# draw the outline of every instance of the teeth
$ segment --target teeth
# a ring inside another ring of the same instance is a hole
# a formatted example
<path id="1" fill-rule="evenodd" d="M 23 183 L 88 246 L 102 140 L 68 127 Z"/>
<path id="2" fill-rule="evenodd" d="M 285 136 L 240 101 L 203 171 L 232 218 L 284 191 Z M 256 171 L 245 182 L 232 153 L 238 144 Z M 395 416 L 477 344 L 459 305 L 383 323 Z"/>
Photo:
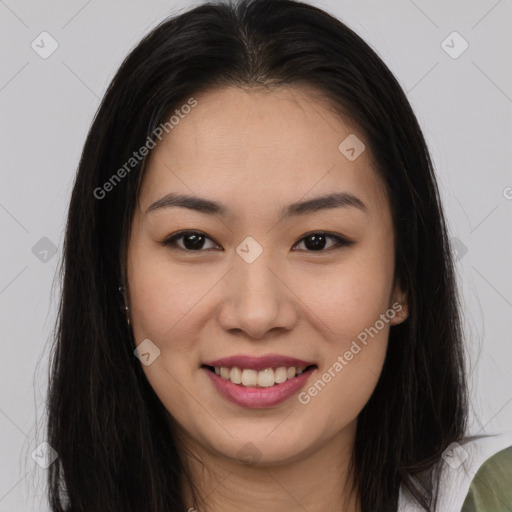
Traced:
<path id="1" fill-rule="evenodd" d="M 270 368 L 269 368 L 262 371 L 259 371 L 257 375 L 257 384 L 261 387 L 268 387 L 273 386 L 275 382 L 274 379 L 274 370 Z"/>
<path id="2" fill-rule="evenodd" d="M 288 377 L 287 374 L 287 369 L 284 367 L 279 367 L 274 370 L 274 379 L 275 383 L 281 383 L 286 381 Z"/>
<path id="3" fill-rule="evenodd" d="M 242 384 L 245 386 L 255 386 L 257 383 L 258 378 L 258 374 L 259 373 L 254 370 L 248 369 L 244 369 L 242 372 Z"/>
<path id="4" fill-rule="evenodd" d="M 221 367 L 214 368 L 216 374 L 227 380 L 229 380 L 235 384 L 240 384 L 247 387 L 270 387 L 275 384 L 279 384 L 300 375 L 304 372 L 305 367 L 298 368 L 294 367 L 267 368 L 261 371 L 249 369 L 242 369 L 235 367 L 231 368 Z"/>
<path id="5" fill-rule="evenodd" d="M 241 384 L 242 382 L 242 372 L 239 368 L 233 367 L 235 368 L 232 368 L 229 374 L 229 380 L 234 383 L 237 384 Z"/>

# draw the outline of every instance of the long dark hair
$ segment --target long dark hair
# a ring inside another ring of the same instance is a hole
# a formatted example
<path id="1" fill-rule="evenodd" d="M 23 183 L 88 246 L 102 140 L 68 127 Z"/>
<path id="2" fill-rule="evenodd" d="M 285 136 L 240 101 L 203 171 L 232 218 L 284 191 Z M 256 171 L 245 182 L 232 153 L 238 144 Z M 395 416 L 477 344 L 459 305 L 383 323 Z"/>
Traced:
<path id="1" fill-rule="evenodd" d="M 386 360 L 377 388 L 359 415 L 352 467 L 362 512 L 396 510 L 400 484 L 428 510 L 435 509 L 435 480 L 422 477 L 423 486 L 414 485 L 412 477 L 428 475 L 445 448 L 465 435 L 467 403 L 460 311 L 449 241 L 433 167 L 420 126 L 400 85 L 376 53 L 351 29 L 319 8 L 291 0 L 244 0 L 234 3 L 204 4 L 164 21 L 143 38 L 123 62 L 106 93 L 87 136 L 70 201 L 61 271 L 62 291 L 52 352 L 48 406 L 48 441 L 60 457 L 48 468 L 49 500 L 53 512 L 63 512 L 68 504 L 73 512 L 163 512 L 187 510 L 181 494 L 184 478 L 190 482 L 185 461 L 177 449 L 175 424 L 149 384 L 134 353 L 135 343 L 122 309 L 118 285 L 125 281 L 124 261 L 129 229 L 147 159 L 143 158 L 113 183 L 112 177 L 170 114 L 195 94 L 220 86 L 284 86 L 305 83 L 321 93 L 345 117 L 361 128 L 377 169 L 386 183 L 395 230 L 395 276 L 408 296 L 409 319 L 391 329 Z M 110 189 L 104 197 L 93 191 Z"/>

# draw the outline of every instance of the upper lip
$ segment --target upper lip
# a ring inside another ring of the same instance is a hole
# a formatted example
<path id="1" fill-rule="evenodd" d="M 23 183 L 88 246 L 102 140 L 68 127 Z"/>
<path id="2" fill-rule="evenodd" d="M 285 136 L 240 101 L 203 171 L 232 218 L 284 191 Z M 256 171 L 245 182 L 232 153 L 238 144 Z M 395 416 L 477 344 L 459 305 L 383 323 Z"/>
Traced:
<path id="1" fill-rule="evenodd" d="M 204 362 L 202 365 L 216 367 L 224 367 L 231 368 L 236 367 L 244 369 L 252 369 L 258 371 L 268 368 L 289 367 L 305 367 L 316 364 L 314 362 L 310 362 L 293 357 L 275 354 L 270 354 L 262 357 L 257 357 L 246 355 L 239 355 L 231 356 L 215 360 Z"/>

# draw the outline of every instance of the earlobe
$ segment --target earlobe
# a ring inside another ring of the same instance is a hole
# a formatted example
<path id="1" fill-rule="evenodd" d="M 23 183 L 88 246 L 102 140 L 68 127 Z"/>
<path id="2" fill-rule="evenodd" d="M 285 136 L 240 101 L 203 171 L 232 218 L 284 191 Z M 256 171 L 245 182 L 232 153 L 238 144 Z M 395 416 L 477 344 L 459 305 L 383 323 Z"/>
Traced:
<path id="1" fill-rule="evenodd" d="M 391 321 L 391 325 L 397 325 L 405 321 L 408 317 L 408 309 L 406 304 L 404 304 L 396 302 L 396 303 L 392 304 L 396 307 L 394 308 L 393 308 L 395 312 L 396 313 L 394 317 Z"/>
<path id="2" fill-rule="evenodd" d="M 391 325 L 397 325 L 405 321 L 409 317 L 409 312 L 407 294 L 402 291 L 400 287 L 397 287 L 397 291 L 394 295 L 394 299 L 391 307 L 395 314 L 391 321 Z"/>

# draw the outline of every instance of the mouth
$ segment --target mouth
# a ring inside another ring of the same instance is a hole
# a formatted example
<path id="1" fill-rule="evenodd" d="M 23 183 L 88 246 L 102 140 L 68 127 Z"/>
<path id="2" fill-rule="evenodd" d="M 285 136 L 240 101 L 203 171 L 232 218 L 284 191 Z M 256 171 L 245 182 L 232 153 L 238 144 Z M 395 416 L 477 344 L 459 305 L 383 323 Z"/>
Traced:
<path id="1" fill-rule="evenodd" d="M 232 403 L 244 408 L 259 409 L 277 406 L 289 399 L 303 388 L 318 367 L 315 363 L 304 366 L 284 366 L 270 367 L 259 369 L 223 366 L 217 366 L 202 364 L 201 369 L 220 396 Z"/>
<path id="2" fill-rule="evenodd" d="M 276 368 L 270 367 L 261 370 L 257 370 L 246 368 L 234 367 L 202 365 L 202 367 L 221 378 L 234 384 L 240 387 L 251 388 L 264 388 L 277 387 L 288 381 L 296 379 L 305 374 L 309 374 L 314 370 L 318 368 L 316 364 L 311 364 L 306 366 L 281 366 Z"/>

